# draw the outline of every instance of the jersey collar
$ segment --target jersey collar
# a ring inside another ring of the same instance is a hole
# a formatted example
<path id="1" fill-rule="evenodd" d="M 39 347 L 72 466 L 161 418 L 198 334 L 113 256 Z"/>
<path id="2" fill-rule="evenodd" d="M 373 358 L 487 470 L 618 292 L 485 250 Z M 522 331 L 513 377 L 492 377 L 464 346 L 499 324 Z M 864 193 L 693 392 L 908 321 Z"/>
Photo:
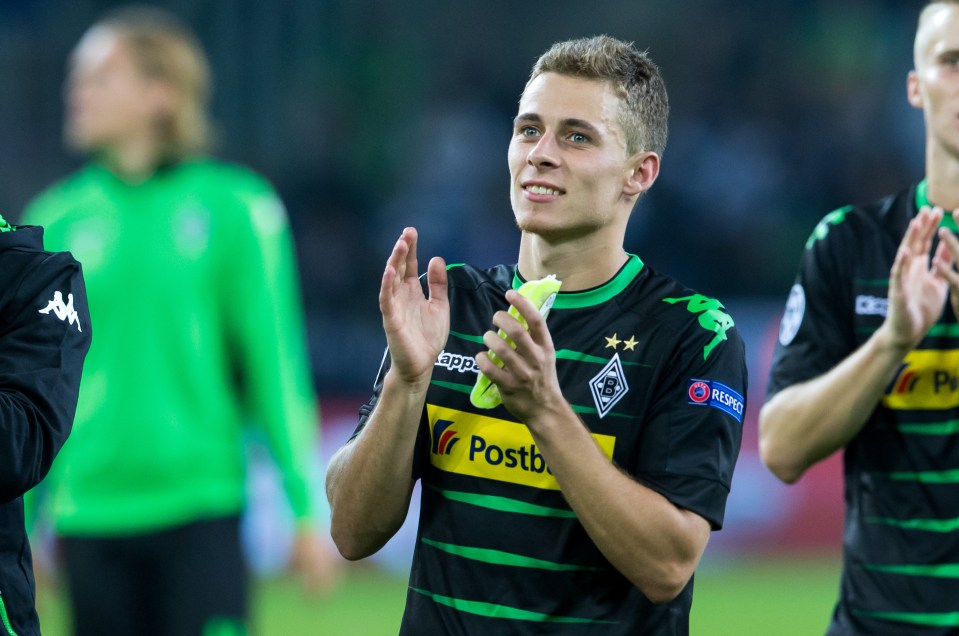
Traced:
<path id="1" fill-rule="evenodd" d="M 612 279 L 601 285 L 587 290 L 572 292 L 559 292 L 553 305 L 553 309 L 572 309 L 589 307 L 601 304 L 611 299 L 623 291 L 638 275 L 644 267 L 642 260 L 635 254 L 628 254 L 628 260 Z M 513 289 L 517 289 L 525 282 L 515 268 L 512 285 Z"/>
<path id="2" fill-rule="evenodd" d="M 916 213 L 924 206 L 933 207 L 928 197 L 928 184 L 925 178 L 916 185 L 915 197 Z M 953 231 L 959 231 L 959 229 L 951 213 L 944 212 L 940 227 L 945 227 Z"/>

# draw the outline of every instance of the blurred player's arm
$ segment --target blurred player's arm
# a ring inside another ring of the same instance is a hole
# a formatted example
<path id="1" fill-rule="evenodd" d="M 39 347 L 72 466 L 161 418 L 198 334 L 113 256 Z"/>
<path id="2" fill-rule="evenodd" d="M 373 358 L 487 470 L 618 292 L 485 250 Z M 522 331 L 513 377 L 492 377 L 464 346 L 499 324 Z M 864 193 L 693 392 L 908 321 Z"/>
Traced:
<path id="1" fill-rule="evenodd" d="M 445 344 L 449 331 L 449 310 L 445 264 L 438 257 L 430 260 L 427 276 L 430 298 L 425 298 L 419 277 L 416 253 L 417 235 L 413 228 L 407 228 L 397 242 L 387 262 L 381 285 L 379 300 L 391 360 L 377 404 L 362 430 L 331 459 L 327 473 L 327 492 L 331 507 L 331 531 L 333 539 L 343 556 L 352 560 L 363 558 L 376 552 L 396 533 L 406 517 L 412 492 L 414 448 L 435 360 Z"/>
<path id="2" fill-rule="evenodd" d="M 315 486 L 320 482 L 318 435 L 320 422 L 310 368 L 299 277 L 296 266 L 295 247 L 282 203 L 268 184 L 255 178 L 250 192 L 237 191 L 237 202 L 243 209 L 231 225 L 230 257 L 222 280 L 224 315 L 231 321 L 229 327 L 249 403 L 254 417 L 265 433 L 272 456 L 280 472 L 283 487 L 296 521 L 289 566 L 310 590 L 322 590 L 333 584 L 335 564 L 333 551 L 325 545 L 323 538 L 324 515 L 321 507 L 325 502 Z"/>
<path id="3" fill-rule="evenodd" d="M 952 256 L 941 242 L 930 267 L 929 257 L 932 239 L 942 215 L 941 210 L 931 211 L 925 208 L 909 225 L 890 272 L 889 311 L 881 327 L 863 345 L 828 372 L 810 380 L 792 385 L 775 394 L 761 409 L 759 420 L 761 459 L 774 474 L 786 483 L 794 483 L 810 467 L 845 446 L 860 430 L 878 403 L 889 381 L 907 353 L 917 345 L 940 316 L 945 304 L 947 285 L 937 268 L 952 265 Z"/>

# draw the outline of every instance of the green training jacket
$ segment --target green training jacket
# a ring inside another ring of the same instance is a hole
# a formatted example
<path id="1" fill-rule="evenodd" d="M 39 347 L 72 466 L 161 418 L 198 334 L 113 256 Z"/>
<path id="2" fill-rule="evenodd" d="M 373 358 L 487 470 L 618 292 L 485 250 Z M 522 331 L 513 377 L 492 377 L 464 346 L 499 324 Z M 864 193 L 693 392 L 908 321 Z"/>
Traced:
<path id="1" fill-rule="evenodd" d="M 44 226 L 47 249 L 69 251 L 82 263 L 95 335 L 86 361 L 73 433 L 54 465 L 49 484 L 52 513 L 57 533 L 76 536 L 122 535 L 151 531 L 195 520 L 240 513 L 245 503 L 245 443 L 250 426 L 262 430 L 278 466 L 296 519 L 306 523 L 314 514 L 315 444 L 318 420 L 307 355 L 298 275 L 285 210 L 270 184 L 245 168 L 201 158 L 162 168 L 146 181 L 130 185 L 99 164 L 92 163 L 40 195 L 26 210 L 24 222 Z"/>

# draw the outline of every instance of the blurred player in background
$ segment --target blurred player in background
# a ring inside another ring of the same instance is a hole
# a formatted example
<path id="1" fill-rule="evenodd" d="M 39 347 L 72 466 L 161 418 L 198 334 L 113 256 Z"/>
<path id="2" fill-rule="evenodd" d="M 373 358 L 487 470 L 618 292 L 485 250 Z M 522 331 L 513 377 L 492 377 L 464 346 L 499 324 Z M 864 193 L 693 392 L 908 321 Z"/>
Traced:
<path id="1" fill-rule="evenodd" d="M 265 432 L 297 522 L 291 562 L 313 585 L 324 586 L 335 562 L 319 531 L 315 495 L 317 414 L 307 355 L 294 253 L 284 208 L 269 183 L 248 170 L 205 157 L 210 134 L 206 111 L 209 89 L 207 60 L 191 33 L 171 15 L 152 8 L 130 7 L 112 13 L 87 30 L 71 56 L 67 88 L 66 139 L 71 147 L 89 154 L 91 162 L 35 199 L 24 218 L 45 226 L 50 246 L 71 250 L 84 265 L 93 320 L 100 324 L 80 393 L 75 434 L 62 454 L 49 501 L 57 535 L 62 538 L 76 635 L 245 634 L 248 612 L 248 580 L 241 548 L 241 516 L 245 502 L 245 430 L 250 423 Z"/>
<path id="2" fill-rule="evenodd" d="M 559 43 L 540 57 L 522 94 L 508 152 L 513 210 L 521 232 L 518 263 L 482 270 L 431 259 L 425 276 L 428 298 L 418 276 L 416 229 L 404 229 L 387 262 L 379 297 L 389 352 L 353 438 L 331 459 L 327 481 L 334 541 L 348 559 L 364 558 L 381 548 L 404 522 L 415 480 L 421 480 L 423 500 L 401 634 L 687 634 L 694 573 L 712 530 L 720 528 L 741 439 L 746 377 L 743 342 L 721 303 L 680 285 L 624 250 L 625 231 L 635 203 L 656 181 L 666 137 L 668 98 L 657 66 L 630 45 L 607 36 Z M 516 287 L 551 273 L 564 283 L 546 322 Z M 498 386 L 504 402 L 492 410 L 477 410 L 468 398 L 478 368 Z M 505 311 L 512 303 L 529 323 L 529 332 Z M 518 346 L 513 351 L 490 327 L 503 329 Z M 490 349 L 506 363 L 501 370 L 489 360 Z"/>
<path id="3" fill-rule="evenodd" d="M 36 612 L 32 557 L 25 527 L 23 495 L 44 477 L 72 429 L 82 369 L 92 333 L 80 265 L 68 254 L 44 251 L 42 228 L 10 225 L 0 215 L 0 632 L 22 636 L 40 635 L 40 627 Z"/>
<path id="4" fill-rule="evenodd" d="M 807 241 L 796 280 L 789 297 L 772 366 L 767 401 L 760 413 L 760 451 L 765 464 L 786 483 L 796 482 L 809 467 L 843 448 L 846 508 L 843 573 L 840 596 L 828 631 L 828 635 L 942 635 L 959 633 L 959 331 L 959 275 L 953 265 L 959 257 L 955 215 L 942 212 L 959 208 L 959 2 L 935 1 L 921 11 L 914 46 L 914 69 L 907 77 L 908 102 L 923 111 L 926 130 L 926 178 L 903 191 L 867 205 L 845 206 L 825 217 Z"/>

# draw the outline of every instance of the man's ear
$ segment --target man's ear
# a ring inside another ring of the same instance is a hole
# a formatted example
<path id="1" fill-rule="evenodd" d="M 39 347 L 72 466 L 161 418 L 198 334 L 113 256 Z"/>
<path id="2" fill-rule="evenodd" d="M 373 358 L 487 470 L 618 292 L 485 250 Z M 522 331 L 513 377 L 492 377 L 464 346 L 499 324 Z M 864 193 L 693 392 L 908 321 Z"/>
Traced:
<path id="1" fill-rule="evenodd" d="M 657 153 L 650 151 L 645 151 L 636 154 L 629 161 L 630 168 L 624 184 L 624 195 L 629 196 L 640 195 L 651 187 L 658 176 L 660 165 L 660 159 Z"/>
<path id="2" fill-rule="evenodd" d="M 917 73 L 915 70 L 911 70 L 907 76 L 907 98 L 909 102 L 914 108 L 921 109 L 923 108 L 923 101 L 919 78 Z"/>

